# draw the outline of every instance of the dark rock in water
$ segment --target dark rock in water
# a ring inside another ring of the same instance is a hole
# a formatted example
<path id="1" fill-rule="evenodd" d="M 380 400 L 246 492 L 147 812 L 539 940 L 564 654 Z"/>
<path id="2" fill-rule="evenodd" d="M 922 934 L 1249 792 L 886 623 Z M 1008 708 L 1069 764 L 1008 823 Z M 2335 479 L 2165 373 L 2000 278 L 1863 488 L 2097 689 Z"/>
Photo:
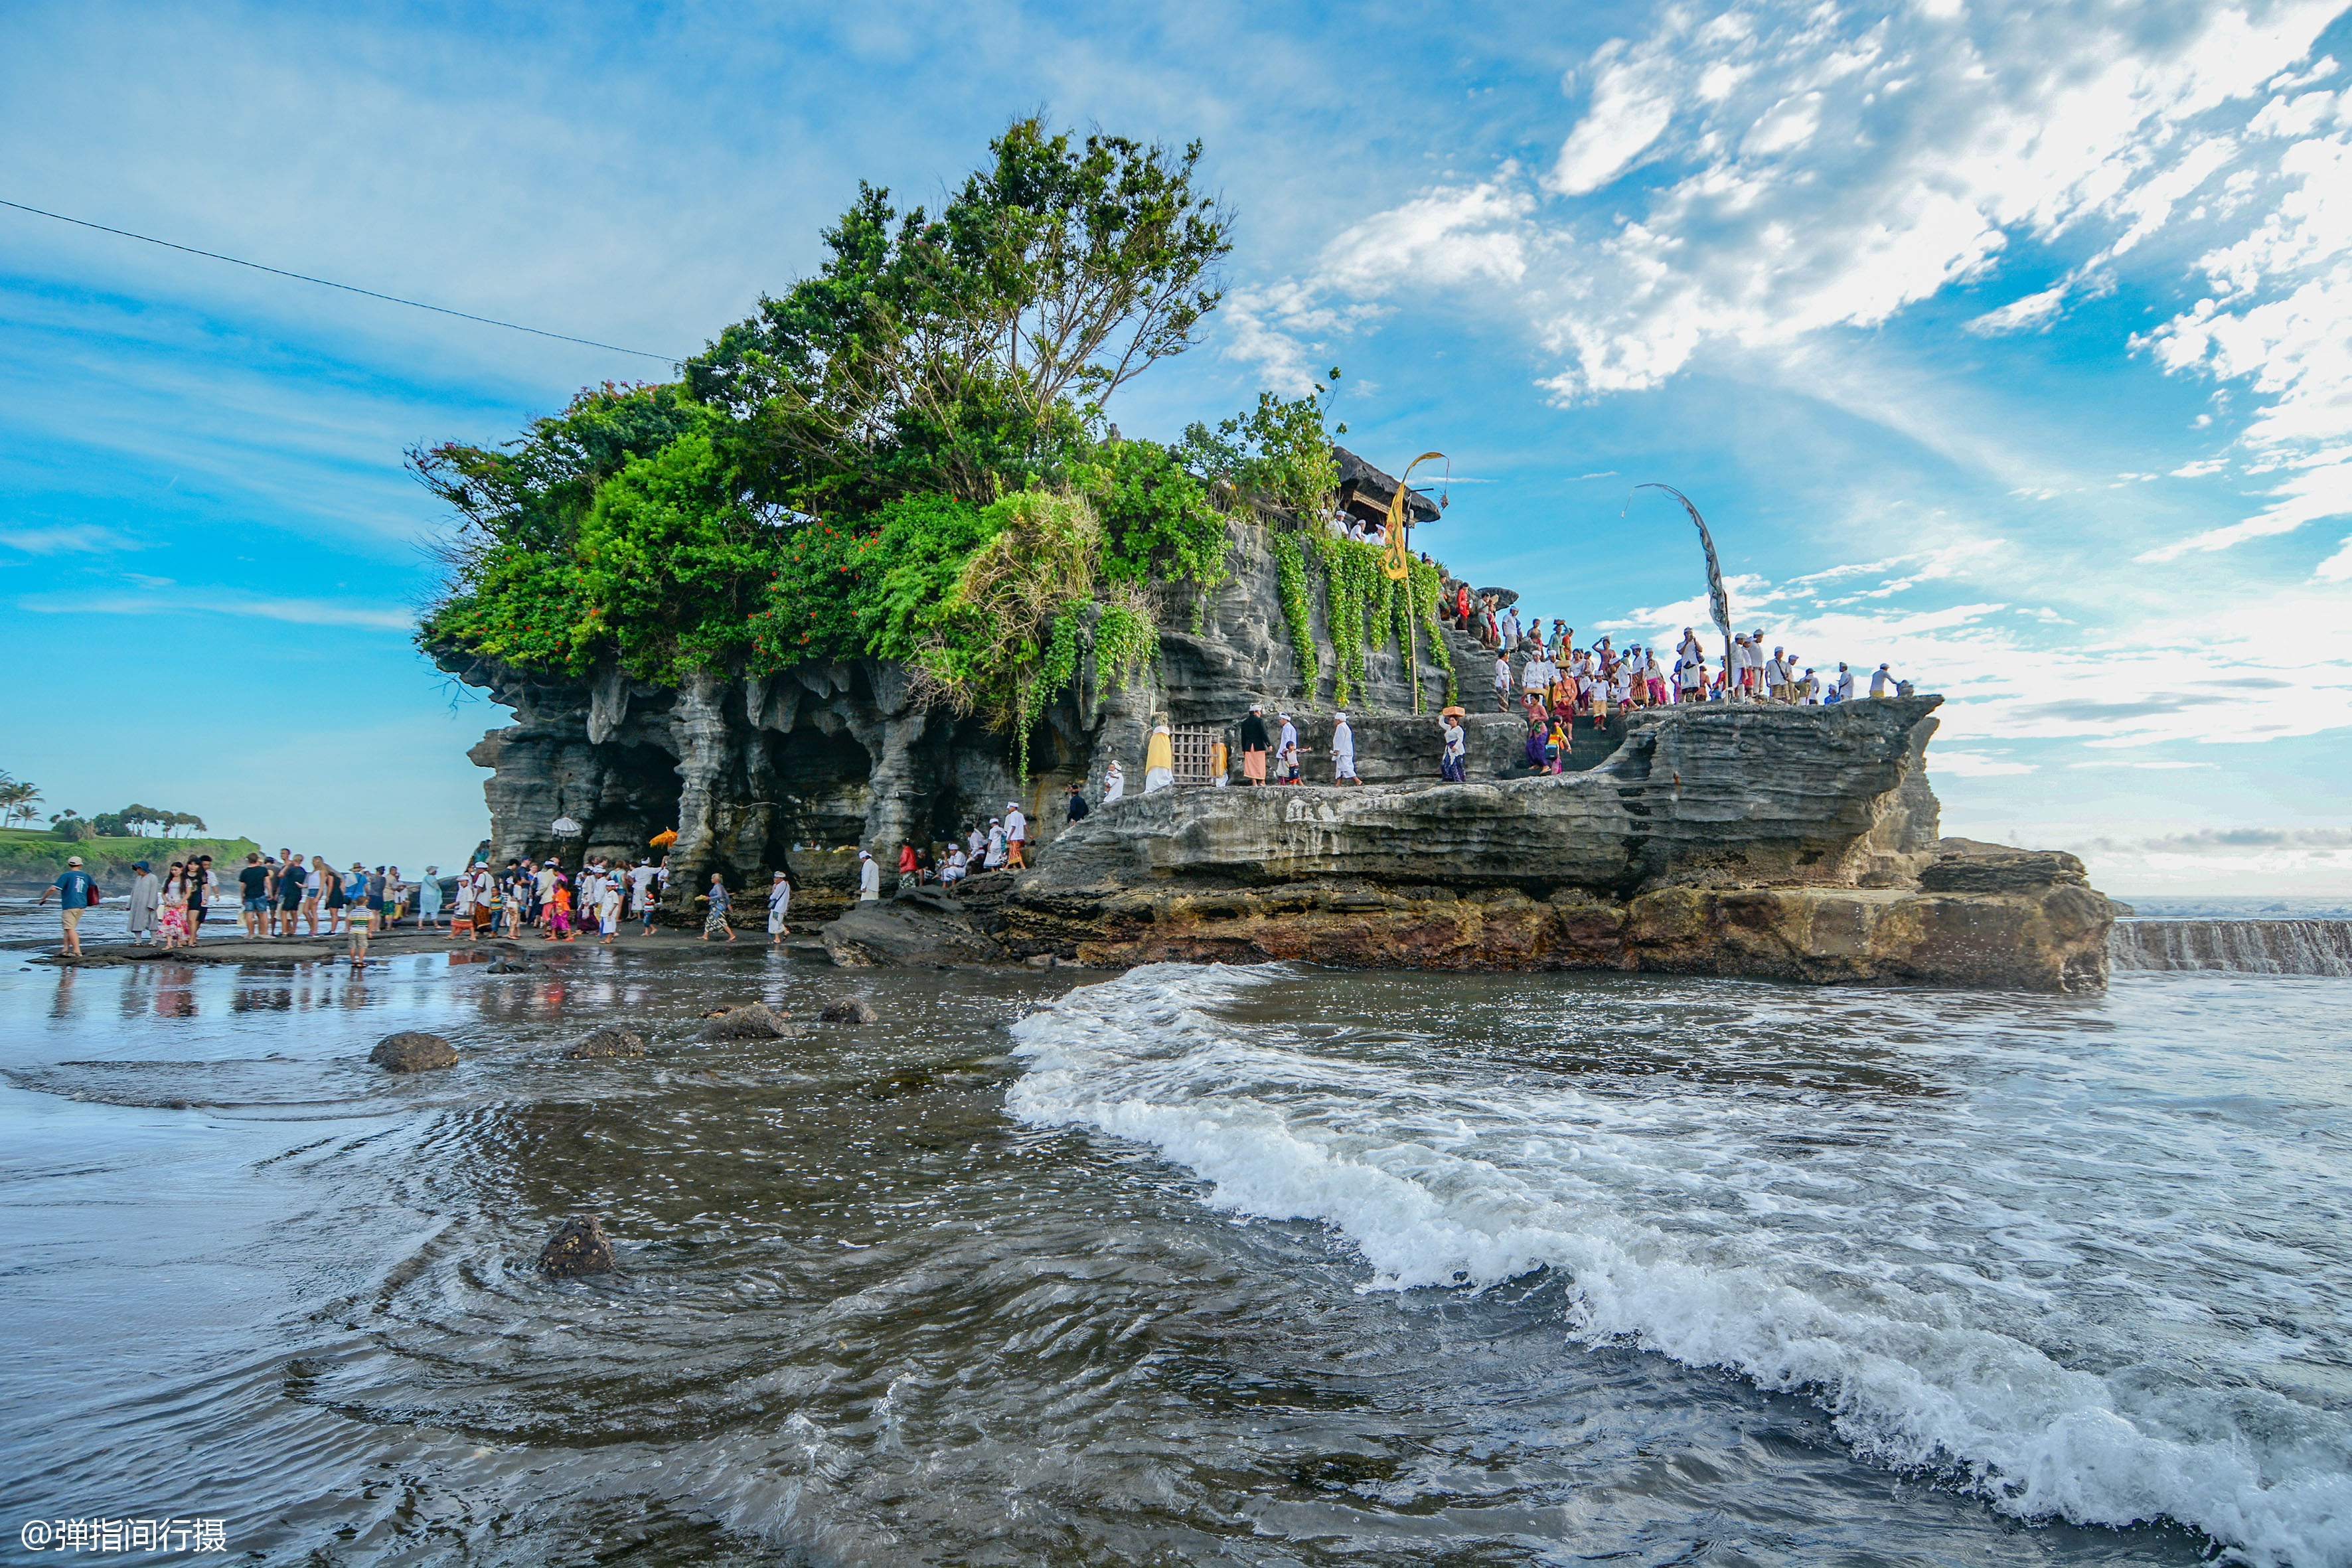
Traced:
<path id="1" fill-rule="evenodd" d="M 845 998 L 828 1004 L 820 1014 L 820 1019 L 824 1022 L 860 1025 L 873 1024 L 878 1021 L 878 1014 L 868 1003 L 857 998 Z"/>
<path id="2" fill-rule="evenodd" d="M 1056 961 L 1055 955 L 1049 952 L 1030 955 L 1022 961 L 1028 969 L 1045 970 L 1055 967 Z"/>
<path id="3" fill-rule="evenodd" d="M 785 1032 L 782 1023 L 771 1009 L 761 1004 L 752 1004 L 733 1009 L 707 1024 L 696 1037 L 701 1041 L 724 1041 L 781 1037 Z"/>
<path id="4" fill-rule="evenodd" d="M 596 1216 L 582 1215 L 568 1219 L 541 1250 L 538 1262 L 539 1270 L 551 1278 L 569 1279 L 613 1271 L 615 1258 L 611 1244 Z"/>
<path id="5" fill-rule="evenodd" d="M 441 1037 L 418 1031 L 404 1031 L 384 1037 L 371 1053 L 370 1062 L 389 1072 L 404 1074 L 455 1066 L 459 1058 L 452 1045 Z"/>
<path id="6" fill-rule="evenodd" d="M 582 1059 L 644 1057 L 646 1053 L 646 1041 L 638 1033 L 615 1026 L 606 1026 L 598 1028 L 577 1041 L 565 1051 L 566 1058 Z"/>
<path id="7" fill-rule="evenodd" d="M 529 973 L 530 968 L 529 963 L 499 959 L 488 965 L 484 973 L 494 974 L 514 974 Z"/>
<path id="8" fill-rule="evenodd" d="M 1002 962 L 1010 955 L 1003 945 L 982 930 L 954 900 L 930 894 L 903 896 L 888 902 L 860 902 L 822 929 L 819 934 L 836 966 L 944 967 L 951 964 Z"/>

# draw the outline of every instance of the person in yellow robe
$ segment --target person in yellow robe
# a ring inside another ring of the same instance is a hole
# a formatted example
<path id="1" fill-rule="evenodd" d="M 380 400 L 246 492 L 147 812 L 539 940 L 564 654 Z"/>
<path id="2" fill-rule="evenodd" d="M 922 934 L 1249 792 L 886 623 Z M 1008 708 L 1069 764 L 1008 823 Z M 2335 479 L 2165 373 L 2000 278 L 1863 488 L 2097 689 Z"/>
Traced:
<path id="1" fill-rule="evenodd" d="M 1147 795 L 1171 787 L 1172 784 L 1172 743 L 1169 726 L 1164 721 L 1157 723 L 1148 742 L 1143 791 Z"/>

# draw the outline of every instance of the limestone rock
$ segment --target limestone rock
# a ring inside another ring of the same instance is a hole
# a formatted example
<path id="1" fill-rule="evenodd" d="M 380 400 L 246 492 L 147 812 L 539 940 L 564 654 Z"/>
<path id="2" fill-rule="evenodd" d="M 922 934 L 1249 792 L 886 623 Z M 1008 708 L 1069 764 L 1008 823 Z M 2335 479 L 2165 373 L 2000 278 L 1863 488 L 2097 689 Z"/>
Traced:
<path id="1" fill-rule="evenodd" d="M 2062 851 L 2031 851 L 1962 838 L 1941 839 L 1937 858 L 1918 874 L 1918 887 L 1927 891 L 1996 893 L 2037 891 L 2055 884 L 2086 885 L 2085 866 L 2076 856 Z"/>
<path id="2" fill-rule="evenodd" d="M 614 1264 L 614 1249 L 597 1217 L 581 1215 L 566 1220 L 543 1248 L 538 1260 L 539 1270 L 551 1278 L 571 1279 L 613 1271 Z"/>
<path id="3" fill-rule="evenodd" d="M 869 1025 L 878 1021 L 879 1015 L 872 1005 L 862 999 L 844 998 L 828 1004 L 818 1015 L 822 1022 L 856 1025 Z"/>
<path id="4" fill-rule="evenodd" d="M 388 1072 L 404 1074 L 456 1066 L 459 1059 L 455 1048 L 444 1037 L 425 1032 L 404 1031 L 387 1037 L 373 1049 L 369 1061 Z"/>
<path id="5" fill-rule="evenodd" d="M 700 1041 L 712 1042 L 782 1037 L 786 1031 L 782 1022 L 772 1011 L 763 1004 L 751 1004 L 732 1009 L 706 1024 L 695 1037 Z"/>
<path id="6" fill-rule="evenodd" d="M 604 1026 L 594 1030 L 573 1043 L 564 1053 L 568 1059 L 583 1059 L 639 1058 L 646 1054 L 646 1046 L 644 1037 L 634 1031 L 616 1026 Z"/>
<path id="7" fill-rule="evenodd" d="M 952 899 L 932 894 L 908 894 L 890 900 L 856 903 L 817 932 L 837 967 L 935 967 L 1003 961 L 1009 955 L 1003 944 L 977 926 L 969 912 Z"/>

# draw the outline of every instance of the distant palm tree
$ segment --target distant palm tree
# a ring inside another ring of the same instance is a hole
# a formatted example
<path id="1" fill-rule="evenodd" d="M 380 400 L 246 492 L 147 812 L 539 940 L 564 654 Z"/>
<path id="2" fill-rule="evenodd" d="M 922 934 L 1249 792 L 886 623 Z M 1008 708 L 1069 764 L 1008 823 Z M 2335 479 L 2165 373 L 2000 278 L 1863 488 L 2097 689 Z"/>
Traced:
<path id="1" fill-rule="evenodd" d="M 30 822 L 37 816 L 37 804 L 41 798 L 38 788 L 27 781 L 18 781 L 0 772 L 0 820 Z"/>

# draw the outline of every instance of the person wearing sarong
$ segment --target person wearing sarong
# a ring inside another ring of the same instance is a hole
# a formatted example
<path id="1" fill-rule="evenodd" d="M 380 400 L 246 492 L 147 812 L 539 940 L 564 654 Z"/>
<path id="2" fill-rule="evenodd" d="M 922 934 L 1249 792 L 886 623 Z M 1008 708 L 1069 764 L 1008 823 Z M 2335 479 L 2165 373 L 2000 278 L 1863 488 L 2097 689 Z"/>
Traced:
<path id="1" fill-rule="evenodd" d="M 1219 788 L 1228 787 L 1230 781 L 1231 758 L 1230 748 L 1221 735 L 1210 744 L 1210 776 L 1212 787 Z"/>
<path id="2" fill-rule="evenodd" d="M 1241 743 L 1244 776 L 1253 786 L 1265 784 L 1270 738 L 1264 720 L 1262 705 L 1253 704 L 1241 727 Z"/>
<path id="3" fill-rule="evenodd" d="M 1123 798 L 1125 787 L 1125 777 L 1119 763 L 1113 759 L 1107 765 L 1102 800 L 1105 805 Z"/>
<path id="4" fill-rule="evenodd" d="M 1334 730 L 1331 742 L 1335 784 L 1361 784 L 1356 773 L 1354 742 L 1351 729 L 1346 711 L 1336 712 Z"/>
<path id="5" fill-rule="evenodd" d="M 1149 795 L 1172 787 L 1172 742 L 1169 726 L 1163 720 L 1155 725 L 1148 742 L 1145 767 L 1144 794 Z M 1259 781 L 1264 777 L 1264 756 L 1262 751 L 1259 755 Z"/>
<path id="6" fill-rule="evenodd" d="M 1465 782 L 1466 772 L 1466 737 L 1463 727 L 1457 718 L 1450 713 L 1444 716 L 1442 728 L 1443 746 L 1441 763 L 1442 776 L 1448 782 Z"/>

